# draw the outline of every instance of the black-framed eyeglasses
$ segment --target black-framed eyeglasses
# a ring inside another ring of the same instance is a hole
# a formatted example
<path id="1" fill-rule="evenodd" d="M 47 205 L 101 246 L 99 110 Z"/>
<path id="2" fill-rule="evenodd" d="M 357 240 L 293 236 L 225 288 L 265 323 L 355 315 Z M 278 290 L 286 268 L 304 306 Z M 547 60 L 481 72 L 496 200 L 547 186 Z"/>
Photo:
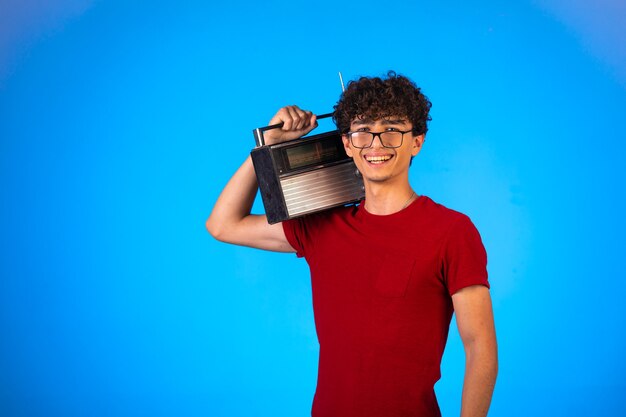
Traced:
<path id="1" fill-rule="evenodd" d="M 404 134 L 412 132 L 413 129 L 405 131 L 392 130 L 380 132 L 358 131 L 352 132 L 348 132 L 347 135 L 353 147 L 361 149 L 371 147 L 376 136 L 378 136 L 383 147 L 388 148 L 397 148 L 402 146 Z"/>

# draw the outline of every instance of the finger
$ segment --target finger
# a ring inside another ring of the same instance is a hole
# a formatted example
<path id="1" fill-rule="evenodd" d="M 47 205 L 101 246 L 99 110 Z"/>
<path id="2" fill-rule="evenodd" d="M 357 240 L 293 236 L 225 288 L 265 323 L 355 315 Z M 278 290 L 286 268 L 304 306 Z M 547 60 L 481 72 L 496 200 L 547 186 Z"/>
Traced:
<path id="1" fill-rule="evenodd" d="M 283 126 L 283 130 L 299 130 L 301 129 L 302 119 L 302 114 L 301 116 L 302 111 L 298 107 L 294 105 L 295 106 L 288 106 L 287 109 L 289 113 L 289 115 L 292 121 L 290 128 L 291 129 L 287 129 Z"/>
<path id="2" fill-rule="evenodd" d="M 281 123 L 285 123 L 286 116 L 288 116 L 288 113 L 284 107 L 278 110 L 276 114 L 272 117 L 268 123 L 268 126 L 277 124 Z"/>
<path id="3" fill-rule="evenodd" d="M 281 109 L 280 114 L 281 112 L 281 120 L 283 123 L 283 127 L 282 125 L 281 130 L 286 131 L 292 130 L 294 122 L 292 111 L 290 108 L 292 106 L 286 106 Z"/>
<path id="4" fill-rule="evenodd" d="M 297 108 L 296 111 L 298 115 L 298 122 L 296 126 L 297 130 L 301 130 L 304 129 L 309 126 L 310 114 L 310 112 Z"/>
<path id="5" fill-rule="evenodd" d="M 313 113 L 310 111 L 305 111 L 303 110 L 301 116 L 300 114 L 302 122 L 300 128 L 309 130 L 311 128 L 312 124 L 312 119 Z"/>
<path id="6" fill-rule="evenodd" d="M 316 116 L 312 112 L 307 110 L 303 110 L 295 106 L 294 110 L 297 113 L 298 121 L 297 123 L 294 123 L 294 130 L 305 130 L 309 131 L 317 126 L 316 121 Z"/>

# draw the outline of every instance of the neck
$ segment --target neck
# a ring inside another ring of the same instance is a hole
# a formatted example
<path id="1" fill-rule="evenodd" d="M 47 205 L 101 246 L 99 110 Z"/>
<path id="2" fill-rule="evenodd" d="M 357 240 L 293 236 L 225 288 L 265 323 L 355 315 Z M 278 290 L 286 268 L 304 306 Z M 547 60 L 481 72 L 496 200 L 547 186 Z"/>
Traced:
<path id="1" fill-rule="evenodd" d="M 408 182 L 400 187 L 394 187 L 378 186 L 375 184 L 366 184 L 366 191 L 365 208 L 370 214 L 383 215 L 389 215 L 400 211 L 407 207 L 416 197 L 416 195 Z"/>

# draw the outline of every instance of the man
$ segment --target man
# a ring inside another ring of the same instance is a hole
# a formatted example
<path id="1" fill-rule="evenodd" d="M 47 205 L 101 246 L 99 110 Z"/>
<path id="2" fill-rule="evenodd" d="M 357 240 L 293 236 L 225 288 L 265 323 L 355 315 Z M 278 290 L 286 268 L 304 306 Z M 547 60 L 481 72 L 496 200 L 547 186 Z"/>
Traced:
<path id="1" fill-rule="evenodd" d="M 497 371 L 497 350 L 486 268 L 486 255 L 479 234 L 467 216 L 446 208 L 415 192 L 409 183 L 408 174 L 411 161 L 419 152 L 424 142 L 431 103 L 409 79 L 391 72 L 384 78 L 362 78 L 349 84 L 335 108 L 333 117 L 341 134 L 346 152 L 354 161 L 364 180 L 365 198 L 358 206 L 333 209 L 270 226 L 264 216 L 249 214 L 258 188 L 253 167 L 249 157 L 224 188 L 207 222 L 207 228 L 214 237 L 226 242 L 280 252 L 295 252 L 306 259 L 310 266 L 316 327 L 320 345 L 318 382 L 312 409 L 312 416 L 382 416 L 440 416 L 433 386 L 440 377 L 440 366 L 453 310 L 466 353 L 466 368 L 462 399 L 462 417 L 485 416 L 489 407 Z M 266 142 L 270 144 L 300 137 L 317 127 L 316 116 L 295 106 L 288 106 L 279 110 L 269 124 L 284 122 L 282 129 L 266 131 Z"/>

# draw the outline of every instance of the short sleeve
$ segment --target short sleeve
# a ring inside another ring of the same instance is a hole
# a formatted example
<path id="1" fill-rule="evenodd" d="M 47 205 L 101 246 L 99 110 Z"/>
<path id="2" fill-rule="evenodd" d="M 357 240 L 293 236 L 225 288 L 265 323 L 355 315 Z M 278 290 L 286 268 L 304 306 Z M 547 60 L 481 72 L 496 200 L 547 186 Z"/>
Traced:
<path id="1" fill-rule="evenodd" d="M 450 295 L 452 295 L 461 289 L 473 285 L 483 285 L 489 288 L 487 269 L 487 255 L 479 233 L 475 226 L 467 216 L 463 215 L 453 224 L 449 232 L 443 248 L 443 277 Z"/>
<path id="2" fill-rule="evenodd" d="M 294 219 L 283 221 L 282 224 L 285 235 L 289 243 L 296 251 L 296 255 L 299 257 L 305 256 L 306 244 L 306 237 L 307 235 L 306 230 L 306 226 L 302 218 L 297 218 L 299 219 Z"/>

